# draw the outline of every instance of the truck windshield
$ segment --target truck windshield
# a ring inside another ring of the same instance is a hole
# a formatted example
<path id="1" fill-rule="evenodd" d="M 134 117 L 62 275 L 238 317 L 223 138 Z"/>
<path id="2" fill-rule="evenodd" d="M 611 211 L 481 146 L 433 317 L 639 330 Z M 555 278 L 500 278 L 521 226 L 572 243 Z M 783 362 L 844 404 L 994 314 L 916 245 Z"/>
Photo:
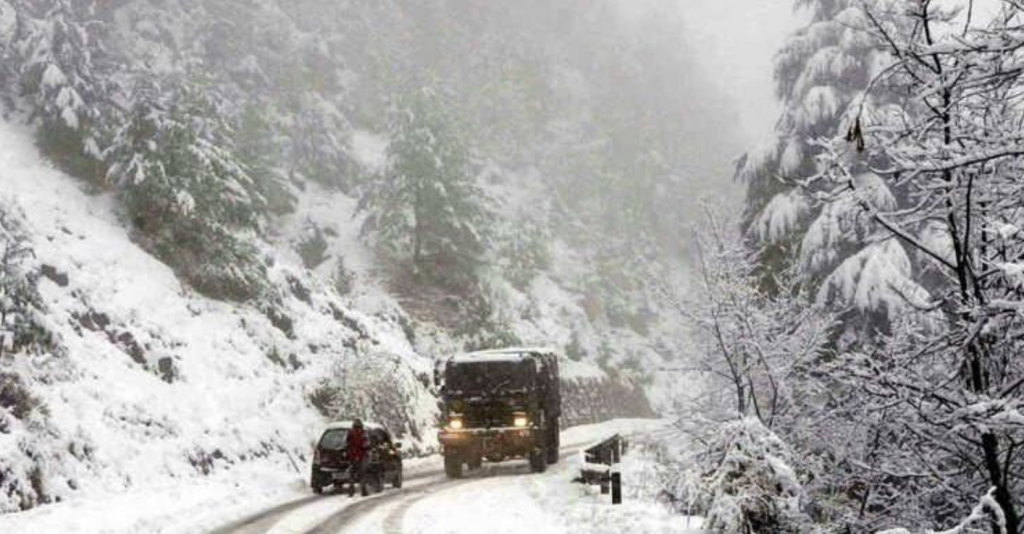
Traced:
<path id="1" fill-rule="evenodd" d="M 319 446 L 323 449 L 328 450 L 340 450 L 346 447 L 347 429 L 332 429 L 326 431 L 321 438 Z"/>
<path id="2" fill-rule="evenodd" d="M 462 362 L 448 366 L 445 375 L 445 384 L 448 391 L 454 393 L 499 393 L 505 391 L 514 391 L 527 389 L 533 385 L 534 366 L 532 361 L 492 361 L 488 362 Z"/>

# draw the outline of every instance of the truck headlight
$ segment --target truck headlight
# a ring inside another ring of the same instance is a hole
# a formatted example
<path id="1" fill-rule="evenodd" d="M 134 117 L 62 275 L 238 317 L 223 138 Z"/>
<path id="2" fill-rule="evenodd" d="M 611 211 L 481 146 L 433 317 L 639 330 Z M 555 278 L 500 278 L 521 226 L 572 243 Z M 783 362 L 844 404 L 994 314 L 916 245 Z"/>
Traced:
<path id="1" fill-rule="evenodd" d="M 514 414 L 513 421 L 513 425 L 520 428 L 528 426 L 529 420 L 526 414 L 522 413 Z"/>
<path id="2" fill-rule="evenodd" d="M 448 423 L 448 427 L 453 430 L 459 430 L 463 428 L 463 421 L 461 417 L 451 417 Z"/>

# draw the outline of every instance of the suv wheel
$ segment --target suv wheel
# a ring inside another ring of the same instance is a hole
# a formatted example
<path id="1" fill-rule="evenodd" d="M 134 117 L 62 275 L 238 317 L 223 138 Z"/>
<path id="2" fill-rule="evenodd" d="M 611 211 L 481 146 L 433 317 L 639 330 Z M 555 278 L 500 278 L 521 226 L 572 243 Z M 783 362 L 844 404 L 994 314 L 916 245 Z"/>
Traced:
<path id="1" fill-rule="evenodd" d="M 444 464 L 446 476 L 453 479 L 462 477 L 463 464 L 462 459 L 459 455 L 453 454 L 446 454 L 444 457 Z"/>
<path id="2" fill-rule="evenodd" d="M 314 467 L 311 472 L 310 485 L 314 493 L 318 494 L 322 494 L 325 486 L 324 479 L 324 475 L 320 471 L 320 470 Z"/>
<path id="3" fill-rule="evenodd" d="M 401 488 L 403 484 L 403 469 L 399 466 L 392 480 L 392 486 L 397 489 Z"/>

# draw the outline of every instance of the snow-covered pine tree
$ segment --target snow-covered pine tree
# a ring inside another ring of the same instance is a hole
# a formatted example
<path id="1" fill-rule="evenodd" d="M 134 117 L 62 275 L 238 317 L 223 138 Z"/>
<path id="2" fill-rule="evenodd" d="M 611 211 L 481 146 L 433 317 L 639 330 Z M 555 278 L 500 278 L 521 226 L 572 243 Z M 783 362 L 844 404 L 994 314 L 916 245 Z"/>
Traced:
<path id="1" fill-rule="evenodd" d="M 54 345 L 53 336 L 45 326 L 43 320 L 44 303 L 37 290 L 38 275 L 32 269 L 32 248 L 21 221 L 23 214 L 13 206 L 8 206 L 0 203 L 0 368 L 4 367 L 4 356 L 19 352 L 52 349 Z"/>
<path id="2" fill-rule="evenodd" d="M 884 53 L 862 26 L 854 0 L 796 0 L 796 6 L 805 10 L 809 16 L 808 24 L 792 35 L 776 56 L 776 93 L 782 104 L 783 112 L 776 125 L 775 134 L 762 145 L 746 155 L 738 168 L 738 176 L 747 186 L 747 194 L 744 227 L 764 251 L 761 257 L 767 288 L 773 288 L 773 279 L 791 266 L 805 247 L 801 239 L 815 219 L 823 225 L 835 222 L 836 218 L 813 198 L 813 192 L 800 188 L 800 180 L 817 173 L 815 158 L 820 152 L 813 142 L 820 137 L 831 137 L 842 128 L 846 107 L 868 83 Z M 838 258 L 830 256 L 829 260 L 804 265 L 817 274 L 833 268 Z M 833 239 L 856 240 L 854 235 L 844 234 Z M 856 242 L 846 243 L 855 250 L 860 247 Z"/>
<path id="3" fill-rule="evenodd" d="M 247 105 L 236 120 L 234 138 L 238 160 L 246 163 L 256 192 L 267 201 L 267 208 L 270 213 L 282 215 L 293 212 L 297 201 L 289 175 L 286 161 L 290 143 L 281 132 L 280 115 L 272 99 L 260 99 Z"/>
<path id="4" fill-rule="evenodd" d="M 41 146 L 47 154 L 74 175 L 99 182 L 103 179 L 102 146 L 106 126 L 104 122 L 111 112 L 108 100 L 111 81 L 106 71 L 100 37 L 103 25 L 96 17 L 96 3 L 92 0 L 41 0 L 37 1 L 17 1 L 14 5 L 19 17 L 21 26 L 13 46 L 20 77 L 22 95 L 31 103 L 33 115 L 41 121 L 37 133 Z"/>
<path id="5" fill-rule="evenodd" d="M 170 264 L 199 291 L 214 297 L 245 300 L 258 296 L 263 289 L 265 267 L 249 237 L 259 229 L 268 205 L 257 189 L 248 166 L 237 158 L 229 126 L 210 92 L 193 82 L 182 82 L 167 96 L 156 81 L 143 78 L 136 82 L 128 119 L 117 132 L 107 154 L 110 164 L 110 178 L 119 187 L 129 217 L 142 242 L 159 257 Z"/>
<path id="6" fill-rule="evenodd" d="M 737 172 L 748 188 L 744 226 L 761 252 L 765 288 L 773 289 L 784 272 L 794 273 L 804 287 L 816 292 L 817 300 L 845 313 L 839 345 L 846 346 L 866 341 L 876 332 L 886 332 L 892 317 L 912 307 L 905 297 L 921 293 L 920 281 L 913 276 L 917 260 L 899 241 L 883 238 L 885 230 L 863 214 L 856 202 L 831 196 L 812 179 L 823 171 L 817 159 L 828 152 L 818 142 L 839 135 L 860 136 L 858 126 L 850 121 L 849 106 L 855 103 L 871 108 L 884 106 L 896 97 L 883 87 L 876 87 L 865 102 L 858 100 L 890 61 L 890 52 L 869 29 L 872 17 L 887 24 L 899 23 L 899 2 L 882 0 L 870 16 L 853 0 L 801 0 L 796 3 L 810 11 L 811 21 L 791 38 L 778 55 L 776 67 L 777 91 L 784 108 L 773 139 L 744 159 Z M 862 194 L 888 209 L 913 204 L 899 183 L 882 180 L 868 168 L 855 176 Z"/>
<path id="7" fill-rule="evenodd" d="M 361 198 L 361 207 L 369 212 L 363 231 L 387 251 L 399 258 L 410 262 L 417 273 L 437 282 L 456 282 L 474 279 L 489 238 L 492 214 L 488 211 L 486 194 L 477 184 L 469 158 L 469 153 L 444 102 L 433 88 L 424 87 L 404 96 L 395 106 L 389 119 L 387 161 L 382 176 L 369 185 Z"/>
<path id="8" fill-rule="evenodd" d="M 300 181 L 311 180 L 329 187 L 335 187 L 348 192 L 355 184 L 355 166 L 349 153 L 348 136 L 351 130 L 351 126 L 345 116 L 335 103 L 317 93 L 311 91 L 297 97 L 299 101 L 292 112 L 292 123 L 290 135 L 291 145 L 290 152 L 292 178 Z"/>

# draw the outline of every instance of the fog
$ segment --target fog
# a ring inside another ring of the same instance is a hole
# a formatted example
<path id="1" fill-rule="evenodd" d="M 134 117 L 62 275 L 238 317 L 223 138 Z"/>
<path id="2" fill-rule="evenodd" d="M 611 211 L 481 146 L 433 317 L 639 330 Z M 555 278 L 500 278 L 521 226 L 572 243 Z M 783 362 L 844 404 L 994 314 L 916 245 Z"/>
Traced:
<path id="1" fill-rule="evenodd" d="M 252 532 L 289 525 L 305 532 L 463 528 L 527 532 L 877 532 L 1024 532 L 1024 320 L 1023 180 L 1024 0 L 0 0 L 0 532 L 211 532 Z M 628 505 L 604 507 L 597 492 L 566 484 L 578 464 L 549 465 L 615 433 L 637 443 L 624 470 L 583 461 L 583 477 L 623 483 Z M 329 422 L 357 418 L 381 424 L 406 445 L 392 448 L 372 426 L 373 455 L 352 439 L 349 462 L 319 465 L 338 451 L 310 450 Z M 414 486 L 367 500 L 305 497 L 359 474 L 401 487 L 400 456 L 417 457 Z M 521 458 L 524 464 L 456 478 L 489 462 Z M 480 384 L 465 398 L 451 378 Z M 510 362 L 533 378 L 505 376 Z"/>
<path id="2" fill-rule="evenodd" d="M 788 34 L 796 28 L 800 19 L 799 14 L 794 12 L 791 2 L 772 0 L 675 0 L 688 25 L 687 43 L 694 50 L 703 70 L 702 74 L 713 80 L 732 99 L 740 119 L 742 140 L 748 147 L 770 132 L 778 113 L 778 107 L 773 88 L 773 56 Z"/>

